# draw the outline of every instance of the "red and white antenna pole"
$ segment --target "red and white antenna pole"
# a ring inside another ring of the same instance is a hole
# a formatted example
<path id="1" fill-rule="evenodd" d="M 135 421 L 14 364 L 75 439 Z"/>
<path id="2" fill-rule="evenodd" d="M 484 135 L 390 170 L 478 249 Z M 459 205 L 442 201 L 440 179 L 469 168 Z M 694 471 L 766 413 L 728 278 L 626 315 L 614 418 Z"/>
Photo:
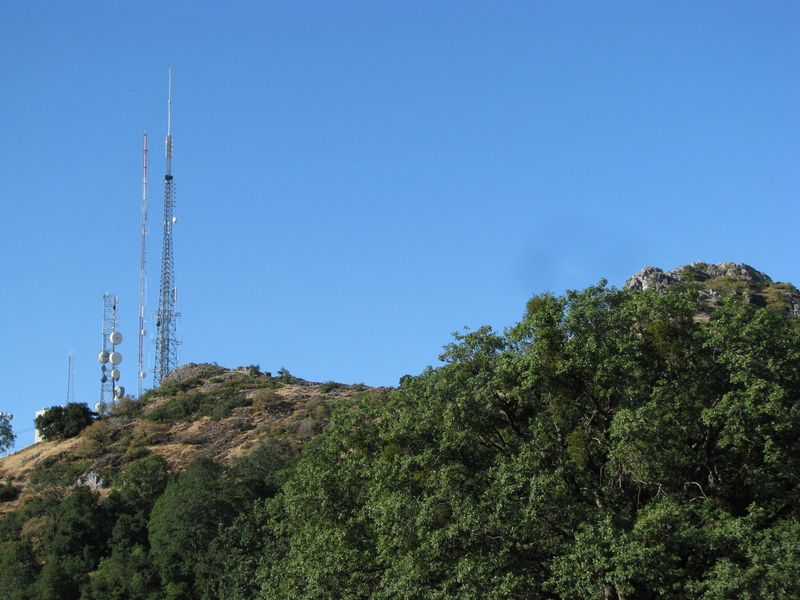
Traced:
<path id="1" fill-rule="evenodd" d="M 147 202 L 147 156 L 148 152 L 147 147 L 147 132 L 144 132 L 143 139 L 143 169 L 142 192 L 141 231 L 140 266 L 140 291 L 139 314 L 139 326 L 138 330 L 139 340 L 137 371 L 138 389 L 137 398 L 141 397 L 143 389 L 143 380 L 146 375 L 143 362 L 144 350 L 144 339 L 147 333 L 144 327 L 144 319 L 146 300 L 146 245 L 147 223 L 147 212 L 146 208 Z"/>

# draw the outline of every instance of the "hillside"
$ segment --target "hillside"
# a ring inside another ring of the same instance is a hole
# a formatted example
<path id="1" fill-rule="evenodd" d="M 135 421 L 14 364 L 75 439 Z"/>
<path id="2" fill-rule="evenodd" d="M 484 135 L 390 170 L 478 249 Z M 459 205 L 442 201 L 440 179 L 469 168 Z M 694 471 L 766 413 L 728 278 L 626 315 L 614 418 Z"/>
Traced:
<path id="1" fill-rule="evenodd" d="M 584 290 L 532 296 L 520 321 L 498 332 L 489 327 L 459 332 L 440 356 L 441 362 L 391 389 L 302 381 L 283 369 L 275 376 L 254 366 L 226 369 L 213 364 L 183 365 L 139 400 L 122 399 L 74 438 L 34 445 L 0 461 L 0 508 L 0 597 L 12 600 L 228 600 L 449 598 L 543 600 L 800 598 L 800 334 L 797 289 L 745 265 L 693 263 L 667 272 L 647 266 L 618 290 L 601 282 Z"/>
<path id="2" fill-rule="evenodd" d="M 333 382 L 317 383 L 303 380 L 286 373 L 273 377 L 255 367 L 222 368 L 216 365 L 188 363 L 173 370 L 159 389 L 148 391 L 139 402 L 126 398 L 112 405 L 103 417 L 74 438 L 36 443 L 0 459 L 0 481 L 8 481 L 22 493 L 16 501 L 0 503 L 0 515 L 17 509 L 28 495 L 50 486 L 84 485 L 107 495 L 115 476 L 126 464 L 151 452 L 163 457 L 171 469 L 179 470 L 198 457 L 209 458 L 224 465 L 230 465 L 234 458 L 245 455 L 260 442 L 268 438 L 283 438 L 298 447 L 321 432 L 328 423 L 331 412 L 339 403 L 364 394 L 381 395 L 383 391 L 360 384 L 348 385 Z"/>
<path id="3" fill-rule="evenodd" d="M 179 367 L 166 377 L 161 388 L 147 392 L 139 402 L 126 398 L 112 406 L 104 418 L 75 438 L 34 444 L 0 460 L 0 482 L 10 477 L 14 487 L 25 490 L 30 482 L 36 483 L 48 478 L 43 474 L 57 464 L 70 464 L 69 475 L 57 478 L 62 484 L 78 483 L 98 490 L 111 487 L 114 474 L 132 457 L 151 451 L 165 458 L 172 469 L 179 469 L 201 455 L 229 466 L 233 458 L 246 454 L 258 441 L 271 437 L 284 437 L 298 447 L 322 431 L 332 411 L 339 402 L 367 392 L 379 396 L 387 392 L 360 384 L 316 383 L 296 378 L 287 372 L 274 377 L 254 366 L 229 369 L 212 364 L 190 364 Z M 692 291 L 697 294 L 698 318 L 707 320 L 712 310 L 730 298 L 800 317 L 800 294 L 793 284 L 775 282 L 766 274 L 744 264 L 728 262 L 713 264 L 696 262 L 666 271 L 656 267 L 646 267 L 626 280 L 624 290 L 656 289 L 659 293 Z M 21 499 L 11 503 L 0 503 L 0 514 L 15 510 Z"/>

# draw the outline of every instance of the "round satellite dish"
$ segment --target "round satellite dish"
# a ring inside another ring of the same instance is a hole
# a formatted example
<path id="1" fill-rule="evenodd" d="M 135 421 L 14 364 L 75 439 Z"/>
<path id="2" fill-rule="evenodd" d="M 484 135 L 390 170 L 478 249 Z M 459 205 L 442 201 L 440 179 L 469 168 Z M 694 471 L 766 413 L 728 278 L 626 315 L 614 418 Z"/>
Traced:
<path id="1" fill-rule="evenodd" d="M 117 331 L 113 331 L 109 336 L 109 341 L 110 341 L 112 345 L 118 345 L 122 342 L 123 338 L 121 333 Z"/>
<path id="2" fill-rule="evenodd" d="M 141 378 L 145 378 L 147 377 L 147 373 L 143 371 L 139 373 L 139 377 Z"/>
<path id="3" fill-rule="evenodd" d="M 113 365 L 119 365 L 122 361 L 122 355 L 118 352 L 112 352 L 109 356 L 109 362 Z"/>
<path id="4" fill-rule="evenodd" d="M 108 380 L 107 376 L 104 374 L 103 374 L 100 379 L 101 383 L 106 383 Z"/>
<path id="5" fill-rule="evenodd" d="M 106 365 L 104 364 L 102 365 L 101 366 L 101 370 L 104 374 L 107 369 Z"/>
<path id="6" fill-rule="evenodd" d="M 125 388 L 121 386 L 120 386 L 116 388 L 114 393 L 116 398 L 118 398 L 118 399 L 123 397 L 125 393 Z"/>
<path id="7" fill-rule="evenodd" d="M 6 417 L 7 420 L 9 421 L 13 420 L 13 414 L 7 414 Z"/>
<path id="8" fill-rule="evenodd" d="M 119 380 L 120 376 L 120 371 L 116 369 L 113 369 L 110 374 L 112 379 L 116 380 L 115 381 Z"/>
<path id="9" fill-rule="evenodd" d="M 142 336 L 146 336 L 147 334 L 147 330 L 142 328 L 141 333 Z"/>
<path id="10" fill-rule="evenodd" d="M 99 401 L 95 403 L 93 408 L 95 413 L 102 413 L 105 407 L 104 402 L 100 401 Z"/>
<path id="11" fill-rule="evenodd" d="M 107 351 L 103 350 L 104 351 L 99 352 L 97 356 L 98 361 L 102 364 L 109 362 L 109 354 Z"/>

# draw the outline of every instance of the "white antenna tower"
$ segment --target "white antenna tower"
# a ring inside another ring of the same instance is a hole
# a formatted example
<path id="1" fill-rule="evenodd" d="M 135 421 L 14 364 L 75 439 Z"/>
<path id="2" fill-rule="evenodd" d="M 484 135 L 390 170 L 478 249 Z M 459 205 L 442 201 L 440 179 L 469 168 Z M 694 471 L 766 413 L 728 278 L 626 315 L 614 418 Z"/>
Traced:
<path id="1" fill-rule="evenodd" d="M 143 366 L 144 348 L 144 339 L 147 333 L 144 327 L 144 320 L 146 300 L 146 245 L 147 223 L 146 197 L 147 181 L 147 132 L 144 132 L 143 141 L 143 169 L 142 192 L 141 229 L 140 270 L 139 326 L 138 331 L 139 340 L 137 370 L 138 387 L 137 392 L 137 397 L 141 397 L 143 388 L 143 379 L 147 376 Z"/>
<path id="2" fill-rule="evenodd" d="M 124 388 L 115 384 L 120 379 L 120 372 L 117 367 L 122 361 L 122 355 L 114 348 L 122 342 L 122 334 L 116 330 L 116 324 L 118 304 L 118 297 L 111 294 L 103 294 L 104 308 L 102 348 L 97 357 L 101 365 L 101 388 L 100 399 L 95 405 L 95 412 L 102 413 L 108 405 L 105 400 L 106 392 L 110 392 L 110 401 L 124 396 Z M 107 364 L 112 365 L 109 373 Z"/>
<path id="3" fill-rule="evenodd" d="M 110 361 L 110 356 L 109 347 L 111 334 L 116 330 L 116 311 L 118 307 L 118 299 L 115 295 L 106 293 L 103 297 L 104 313 L 102 331 L 102 344 L 100 353 L 98 353 L 98 360 L 101 364 L 101 387 L 99 403 L 104 406 L 106 405 L 106 394 L 110 392 L 110 398 L 113 399 L 114 385 L 114 381 L 107 373 L 107 365 Z"/>
<path id="4" fill-rule="evenodd" d="M 175 200 L 175 189 L 173 177 L 171 173 L 172 144 L 171 127 L 171 78 L 172 72 L 170 68 L 169 73 L 168 117 L 168 128 L 165 146 L 166 165 L 164 203 L 164 226 L 158 311 L 155 315 L 157 328 L 156 349 L 154 372 L 154 386 L 158 386 L 164 377 L 178 365 L 177 347 L 179 343 L 177 339 L 177 312 L 175 306 L 177 299 L 177 288 L 174 283 L 174 269 L 172 239 L 172 229 L 177 220 L 173 215 Z"/>
<path id="5" fill-rule="evenodd" d="M 66 403 L 69 404 L 74 402 L 74 351 L 70 346 L 68 357 L 68 377 L 67 390 Z"/>

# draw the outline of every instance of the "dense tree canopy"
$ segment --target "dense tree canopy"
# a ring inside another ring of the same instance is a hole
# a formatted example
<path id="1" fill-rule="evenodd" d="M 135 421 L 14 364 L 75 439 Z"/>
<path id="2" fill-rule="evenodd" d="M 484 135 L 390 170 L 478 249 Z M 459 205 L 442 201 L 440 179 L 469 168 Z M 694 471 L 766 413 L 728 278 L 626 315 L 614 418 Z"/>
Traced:
<path id="1" fill-rule="evenodd" d="M 710 316 L 700 312 L 693 292 L 621 291 L 601 284 L 582 291 L 532 297 L 521 322 L 501 333 L 487 328 L 459 333 L 442 355 L 443 365 L 402 379 L 400 387 L 383 396 L 368 393 L 339 405 L 324 433 L 305 445 L 299 460 L 290 442 L 272 437 L 228 467 L 200 458 L 176 476 L 163 458 L 143 447 L 119 467 L 114 490 L 103 503 L 88 489 L 41 488 L 19 511 L 0 519 L 0 596 L 20 600 L 54 598 L 133 600 L 356 599 L 762 599 L 800 597 L 800 329 L 798 320 L 730 297 Z"/>
<path id="2" fill-rule="evenodd" d="M 541 295 L 530 300 L 523 321 L 500 335 L 487 328 L 460 334 L 442 357 L 445 365 L 404 381 L 385 406 L 365 403 L 339 413 L 322 438 L 306 450 L 294 478 L 287 483 L 278 514 L 288 549 L 278 564 L 263 565 L 264 598 L 661 598 L 786 597 L 800 594 L 799 583 L 785 572 L 798 572 L 797 550 L 780 552 L 798 531 L 798 478 L 800 474 L 800 341 L 796 320 L 732 301 L 707 322 L 696 321 L 697 306 L 690 295 L 619 291 L 601 285 L 560 297 Z"/>

